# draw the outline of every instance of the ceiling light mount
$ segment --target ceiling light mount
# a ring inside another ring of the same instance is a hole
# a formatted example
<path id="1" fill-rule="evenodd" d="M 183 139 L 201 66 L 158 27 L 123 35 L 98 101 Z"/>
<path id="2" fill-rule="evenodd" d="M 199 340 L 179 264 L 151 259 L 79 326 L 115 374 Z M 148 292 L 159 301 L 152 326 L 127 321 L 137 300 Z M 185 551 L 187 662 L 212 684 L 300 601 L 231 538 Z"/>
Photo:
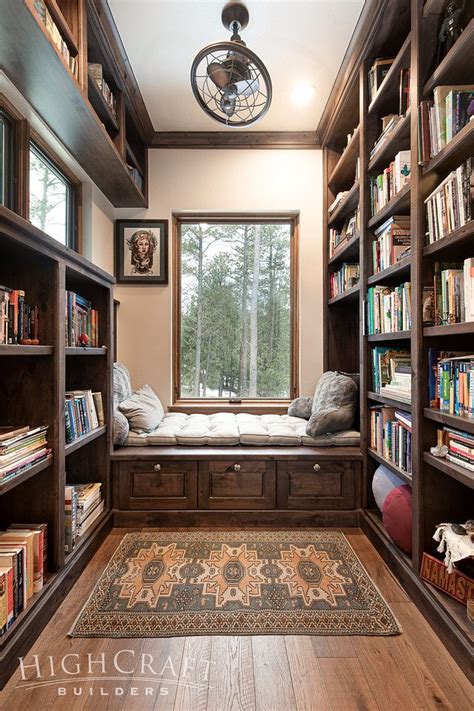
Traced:
<path id="1" fill-rule="evenodd" d="M 272 88 L 270 76 L 265 66 L 258 56 L 247 47 L 238 33 L 248 25 L 249 15 L 247 8 L 240 2 L 233 1 L 226 4 L 222 12 L 222 23 L 232 34 L 230 41 L 219 42 L 203 48 L 195 57 L 191 70 L 191 82 L 194 95 L 203 110 L 210 116 L 217 121 L 231 127 L 247 126 L 254 123 L 265 115 L 271 103 L 272 95 Z"/>

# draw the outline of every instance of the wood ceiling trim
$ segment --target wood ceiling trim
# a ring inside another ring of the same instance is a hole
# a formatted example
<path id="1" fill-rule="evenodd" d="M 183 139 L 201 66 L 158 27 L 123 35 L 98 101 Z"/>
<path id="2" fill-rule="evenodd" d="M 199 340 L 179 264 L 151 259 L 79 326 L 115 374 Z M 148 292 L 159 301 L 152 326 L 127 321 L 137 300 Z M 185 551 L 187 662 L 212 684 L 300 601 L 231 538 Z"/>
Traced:
<path id="1" fill-rule="evenodd" d="M 217 131 L 211 132 L 192 131 L 188 132 L 155 132 L 150 144 L 150 148 L 169 149 L 217 149 L 221 148 L 230 149 L 317 149 L 321 147 L 318 135 L 314 131 L 264 132 L 225 132 Z"/>

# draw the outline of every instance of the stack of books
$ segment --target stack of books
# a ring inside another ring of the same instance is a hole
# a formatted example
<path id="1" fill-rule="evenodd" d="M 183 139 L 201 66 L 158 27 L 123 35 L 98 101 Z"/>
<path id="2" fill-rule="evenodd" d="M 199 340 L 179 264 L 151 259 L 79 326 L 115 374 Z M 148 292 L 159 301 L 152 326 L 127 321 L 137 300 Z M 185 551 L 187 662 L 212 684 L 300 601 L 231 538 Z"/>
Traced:
<path id="1" fill-rule="evenodd" d="M 101 497 L 101 483 L 98 482 L 84 484 L 68 485 L 65 488 L 65 553 L 71 553 L 75 546 L 78 539 L 84 535 L 101 514 L 104 509 L 104 501 Z"/>
<path id="2" fill-rule="evenodd" d="M 341 294 L 355 286 L 359 283 L 360 273 L 359 264 L 352 264 L 344 263 L 338 271 L 330 274 L 330 298 L 333 298 Z"/>
<path id="3" fill-rule="evenodd" d="M 100 392 L 93 392 L 90 390 L 66 391 L 65 410 L 65 423 L 66 445 L 97 428 L 104 425 L 104 415 L 102 397 Z"/>
<path id="4" fill-rule="evenodd" d="M 391 217 L 378 228 L 375 231 L 375 238 L 372 243 L 372 254 L 373 270 L 374 274 L 384 270 L 395 264 L 405 257 L 409 256 L 411 248 L 411 240 L 410 217 L 397 215 Z"/>
<path id="5" fill-rule="evenodd" d="M 370 409 L 370 447 L 387 461 L 391 462 L 411 476 L 412 468 L 412 419 L 410 414 L 403 411 L 398 411 L 392 408 L 383 406 L 375 406 Z"/>
<path id="6" fill-rule="evenodd" d="M 39 344 L 39 310 L 38 306 L 30 306 L 25 301 L 25 291 L 12 289 L 4 285 L 0 285 L 0 345 L 13 344 L 20 344 L 35 345 Z"/>
<path id="7" fill-rule="evenodd" d="M 79 337 L 84 334 L 88 336 L 90 347 L 98 347 L 99 343 L 99 315 L 98 311 L 92 308 L 92 304 L 85 298 L 71 291 L 66 291 L 66 314 L 65 345 L 68 347 L 80 346 Z"/>
<path id="8" fill-rule="evenodd" d="M 446 426 L 443 429 L 444 439 L 448 447 L 448 453 L 445 458 L 451 462 L 470 471 L 474 471 L 474 435 Z"/>
<path id="9" fill-rule="evenodd" d="M 44 1 L 45 0 L 34 0 L 34 7 L 52 40 L 53 43 L 57 48 L 72 73 L 77 79 L 78 73 L 77 57 L 71 55 L 68 47 L 58 27 L 54 21 Z"/>
<path id="10" fill-rule="evenodd" d="M 116 101 L 115 97 L 109 86 L 105 80 L 103 74 L 103 68 L 101 64 L 97 63 L 89 63 L 88 66 L 90 74 L 97 85 L 107 105 L 110 109 L 115 117 L 117 116 Z"/>
<path id="11" fill-rule="evenodd" d="M 474 354 L 460 353 L 451 353 L 430 348 L 428 352 L 429 376 L 429 398 L 431 407 L 450 414 L 462 417 L 474 417 Z"/>
<path id="12" fill-rule="evenodd" d="M 472 208 L 474 189 L 472 182 L 474 178 L 472 167 L 472 158 L 469 158 L 466 162 L 450 173 L 428 197 L 425 201 L 426 206 L 427 222 L 428 229 L 426 234 L 427 244 L 431 244 L 447 236 L 452 232 L 470 222 L 472 218 Z"/>
<path id="13" fill-rule="evenodd" d="M 28 426 L 20 427 L 0 427 L 0 485 L 25 472 L 33 466 L 46 459 L 51 453 L 46 440 L 48 426 L 37 427 L 32 429 Z"/>
<path id="14" fill-rule="evenodd" d="M 419 160 L 421 164 L 425 164 L 442 150 L 470 121 L 469 106 L 474 98 L 474 85 L 446 85 L 435 87 L 433 94 L 433 101 L 421 101 L 419 109 L 419 129 L 418 133 L 419 139 Z"/>
<path id="15" fill-rule="evenodd" d="M 379 175 L 370 177 L 369 181 L 371 212 L 372 216 L 376 215 L 382 208 L 410 182 L 411 168 L 411 152 L 408 150 L 398 152 L 393 162 Z"/>
<path id="16" fill-rule="evenodd" d="M 406 331 L 411 330 L 411 282 L 407 282 L 397 287 L 376 286 L 368 289 L 367 302 L 367 315 L 368 335 Z"/>
<path id="17" fill-rule="evenodd" d="M 370 102 L 374 99 L 383 81 L 394 61 L 394 58 L 377 58 L 373 63 L 369 71 L 368 78 Z"/>
<path id="18" fill-rule="evenodd" d="M 354 214 L 347 218 L 341 231 L 330 227 L 329 234 L 329 257 L 331 258 L 336 252 L 344 247 L 347 242 L 354 238 L 354 237 L 360 233 L 360 211 L 358 207 Z"/>
<path id="19" fill-rule="evenodd" d="M 406 402 L 411 402 L 411 382 L 412 378 L 411 365 L 411 357 L 409 352 L 399 349 L 392 349 L 385 347 L 374 347 L 371 352 L 372 366 L 372 373 L 373 387 L 375 392 Z"/>
<path id="20" fill-rule="evenodd" d="M 474 321 L 474 258 L 470 258 L 461 263 L 442 263 L 436 262 L 434 268 L 434 289 L 435 325 L 444 325 Z"/>
<path id="21" fill-rule="evenodd" d="M 42 589 L 47 570 L 47 523 L 29 524 L 12 524 L 8 530 L 0 533 L 0 637 L 12 625 L 18 616 L 27 606 L 29 600 Z"/>

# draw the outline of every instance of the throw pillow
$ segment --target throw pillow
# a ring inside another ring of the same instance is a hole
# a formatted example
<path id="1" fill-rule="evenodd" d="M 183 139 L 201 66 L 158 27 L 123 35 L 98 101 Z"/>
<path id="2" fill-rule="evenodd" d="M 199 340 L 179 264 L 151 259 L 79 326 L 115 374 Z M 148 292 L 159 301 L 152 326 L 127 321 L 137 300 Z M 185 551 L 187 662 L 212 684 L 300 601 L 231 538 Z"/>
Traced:
<path id="1" fill-rule="evenodd" d="M 330 371 L 323 374 L 317 384 L 313 398 L 312 413 L 306 428 L 306 434 L 313 437 L 322 434 L 352 429 L 357 401 L 357 387 L 353 379 L 340 373 Z"/>
<path id="2" fill-rule="evenodd" d="M 313 397 L 300 397 L 293 400 L 288 409 L 288 415 L 308 420 L 311 416 Z"/>
<path id="3" fill-rule="evenodd" d="M 138 433 L 146 432 L 150 432 L 157 428 L 164 416 L 164 412 L 163 407 L 159 399 L 149 385 L 144 385 L 132 394 L 130 398 L 124 401 L 119 404 L 119 410 L 127 417 L 131 430 Z"/>
<path id="4" fill-rule="evenodd" d="M 129 432 L 129 423 L 127 419 L 124 414 L 117 409 L 115 409 L 113 419 L 113 442 L 115 446 L 120 446 L 124 444 L 128 436 Z"/>

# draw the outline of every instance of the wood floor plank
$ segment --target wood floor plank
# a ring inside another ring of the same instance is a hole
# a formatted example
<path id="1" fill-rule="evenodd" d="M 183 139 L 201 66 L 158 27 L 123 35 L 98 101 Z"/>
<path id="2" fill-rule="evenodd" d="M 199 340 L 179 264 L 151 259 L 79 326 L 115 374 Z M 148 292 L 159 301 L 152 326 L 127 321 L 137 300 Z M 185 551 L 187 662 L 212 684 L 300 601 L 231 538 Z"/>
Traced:
<path id="1" fill-rule="evenodd" d="M 362 666 L 358 659 L 332 659 L 327 658 L 318 660 L 323 680 L 329 700 L 329 711 L 385 711 L 384 707 L 379 707 L 371 691 Z"/>
<path id="2" fill-rule="evenodd" d="M 174 711 L 204 711 L 207 707 L 212 637 L 186 637 L 179 675 L 179 679 L 174 704 Z"/>
<path id="3" fill-rule="evenodd" d="M 311 642 L 313 649 L 313 651 L 317 658 L 356 658 L 356 653 L 353 642 L 353 638 L 349 636 L 323 636 L 315 636 L 311 637 Z"/>
<path id="4" fill-rule="evenodd" d="M 311 638 L 306 636 L 285 636 L 285 642 L 295 698 L 296 708 L 300 711 L 327 711 L 329 704 L 318 660 L 315 654 Z"/>
<path id="5" fill-rule="evenodd" d="M 208 711 L 213 711 L 217 708 L 221 711 L 247 711 L 255 709 L 255 691 L 252 646 L 251 638 L 242 636 L 217 636 L 212 638 L 210 679 L 209 677 Z"/>
<path id="6" fill-rule="evenodd" d="M 256 702 L 256 710 L 261 711 L 273 711 L 280 709 L 287 711 L 296 711 L 297 708 L 284 637 L 280 636 L 257 636 L 252 638 Z"/>
<path id="7" fill-rule="evenodd" d="M 409 602 L 410 600 L 402 587 L 385 564 L 383 560 L 365 536 L 349 534 L 347 538 L 372 580 L 388 603 L 395 602 Z"/>

